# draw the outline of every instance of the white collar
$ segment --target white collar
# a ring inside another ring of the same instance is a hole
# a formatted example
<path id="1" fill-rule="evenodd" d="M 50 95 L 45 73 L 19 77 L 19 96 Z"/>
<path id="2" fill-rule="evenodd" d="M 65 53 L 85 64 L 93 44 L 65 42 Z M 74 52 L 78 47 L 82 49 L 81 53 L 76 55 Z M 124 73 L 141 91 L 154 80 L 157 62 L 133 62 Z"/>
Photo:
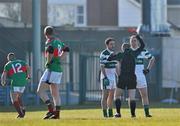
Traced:
<path id="1" fill-rule="evenodd" d="M 112 51 L 107 48 L 106 50 L 111 53 L 113 53 L 113 51 Z"/>

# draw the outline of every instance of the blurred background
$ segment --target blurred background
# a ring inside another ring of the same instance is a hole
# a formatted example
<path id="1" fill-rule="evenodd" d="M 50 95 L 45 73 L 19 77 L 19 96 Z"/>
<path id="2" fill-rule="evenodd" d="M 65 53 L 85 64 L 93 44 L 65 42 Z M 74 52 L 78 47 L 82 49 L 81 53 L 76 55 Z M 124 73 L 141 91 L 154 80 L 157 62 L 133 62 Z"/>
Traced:
<path id="1" fill-rule="evenodd" d="M 150 100 L 157 102 L 165 102 L 174 103 L 180 101 L 180 93 L 178 89 L 180 86 L 180 57 L 180 0 L 0 0 L 0 74 L 3 70 L 3 67 L 7 61 L 6 57 L 9 52 L 14 52 L 19 60 L 20 59 L 26 60 L 31 67 L 32 74 L 32 80 L 27 86 L 26 90 L 23 97 L 26 105 L 38 105 L 42 103 L 36 93 L 38 82 L 44 69 L 44 51 L 45 39 L 43 33 L 43 28 L 47 25 L 52 25 L 55 29 L 55 33 L 63 42 L 69 46 L 71 50 L 62 64 L 64 69 L 62 80 L 61 88 L 60 90 L 63 105 L 81 104 L 89 102 L 95 102 L 99 103 L 101 96 L 100 84 L 98 79 L 100 67 L 99 64 L 99 56 L 101 51 L 105 48 L 104 41 L 107 37 L 113 37 L 116 41 L 116 52 L 121 50 L 120 49 L 122 42 L 127 42 L 129 37 L 138 26 L 141 26 L 141 34 L 146 44 L 146 48 L 155 56 L 156 60 L 155 64 L 149 75 L 147 77 Z M 9 86 L 4 87 L 0 86 L 0 106 L 10 105 L 9 90 Z M 137 100 L 140 100 L 139 94 L 137 92 Z"/>

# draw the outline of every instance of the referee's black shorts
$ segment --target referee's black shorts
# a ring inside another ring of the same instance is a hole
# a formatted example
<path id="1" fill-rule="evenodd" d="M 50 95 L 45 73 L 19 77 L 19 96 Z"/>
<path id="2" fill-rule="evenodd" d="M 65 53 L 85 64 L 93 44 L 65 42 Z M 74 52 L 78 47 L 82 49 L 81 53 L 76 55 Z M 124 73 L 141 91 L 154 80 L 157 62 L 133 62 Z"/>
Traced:
<path id="1" fill-rule="evenodd" d="M 136 75 L 135 74 L 129 75 L 123 75 L 123 74 L 119 76 L 118 79 L 117 88 L 126 89 L 126 88 L 129 89 L 136 89 L 137 82 L 136 79 Z"/>

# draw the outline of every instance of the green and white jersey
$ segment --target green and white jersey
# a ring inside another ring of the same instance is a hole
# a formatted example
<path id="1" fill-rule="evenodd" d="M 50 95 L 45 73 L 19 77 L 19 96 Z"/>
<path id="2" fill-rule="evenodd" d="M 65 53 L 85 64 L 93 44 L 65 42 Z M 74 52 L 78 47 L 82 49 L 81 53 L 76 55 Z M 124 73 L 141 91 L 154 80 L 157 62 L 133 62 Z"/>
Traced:
<path id="1" fill-rule="evenodd" d="M 7 76 L 11 81 L 11 86 L 15 86 L 22 87 L 26 85 L 27 83 L 27 66 L 25 61 L 19 60 L 12 60 L 14 61 L 9 61 L 4 67 L 4 72 L 8 73 L 7 74 Z"/>
<path id="2" fill-rule="evenodd" d="M 150 60 L 152 58 L 152 54 L 151 53 L 150 54 L 148 50 L 144 49 L 136 58 L 136 71 L 135 69 L 136 73 L 142 73 L 142 72 L 144 68 L 144 61 L 145 59 Z"/>
<path id="3" fill-rule="evenodd" d="M 53 38 L 51 39 L 46 42 L 46 47 L 45 45 L 46 51 L 49 46 L 53 47 L 53 55 L 52 62 L 48 67 L 49 70 L 51 71 L 58 72 L 62 72 L 63 70 L 61 64 L 61 60 L 60 56 L 62 52 L 62 50 L 64 47 L 64 43 L 57 39 Z"/>
<path id="4" fill-rule="evenodd" d="M 148 60 L 152 58 L 152 55 L 149 53 L 150 52 L 144 49 L 137 57 L 136 60 L 136 65 L 143 65 L 144 63 L 144 59 L 148 59 Z"/>
<path id="5" fill-rule="evenodd" d="M 110 49 L 106 49 L 102 51 L 100 55 L 100 65 L 103 65 L 105 69 L 106 74 L 108 78 L 108 79 L 113 80 L 115 79 L 116 73 L 116 69 L 117 61 L 114 60 L 110 61 L 107 60 L 109 56 L 114 52 L 109 50 Z M 104 77 L 104 76 L 101 71 L 101 79 L 105 78 Z"/>

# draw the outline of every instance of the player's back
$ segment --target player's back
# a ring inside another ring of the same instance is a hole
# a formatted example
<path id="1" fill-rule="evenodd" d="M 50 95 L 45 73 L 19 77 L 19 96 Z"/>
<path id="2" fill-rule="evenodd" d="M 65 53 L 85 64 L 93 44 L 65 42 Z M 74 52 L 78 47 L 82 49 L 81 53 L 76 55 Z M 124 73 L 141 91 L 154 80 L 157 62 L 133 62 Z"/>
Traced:
<path id="1" fill-rule="evenodd" d="M 21 60 L 14 60 L 9 62 L 5 65 L 5 69 L 7 72 L 8 77 L 11 81 L 11 84 L 14 86 L 24 86 L 27 82 L 26 77 L 27 79 L 27 67 L 25 62 Z"/>
<path id="2" fill-rule="evenodd" d="M 52 71 L 58 72 L 62 72 L 62 68 L 60 64 L 61 60 L 60 55 L 61 57 L 62 50 L 64 47 L 64 43 L 57 39 L 54 39 L 50 41 L 51 42 L 46 43 L 46 50 L 50 45 L 53 49 L 53 55 L 52 62 L 49 66 L 49 69 Z"/>

